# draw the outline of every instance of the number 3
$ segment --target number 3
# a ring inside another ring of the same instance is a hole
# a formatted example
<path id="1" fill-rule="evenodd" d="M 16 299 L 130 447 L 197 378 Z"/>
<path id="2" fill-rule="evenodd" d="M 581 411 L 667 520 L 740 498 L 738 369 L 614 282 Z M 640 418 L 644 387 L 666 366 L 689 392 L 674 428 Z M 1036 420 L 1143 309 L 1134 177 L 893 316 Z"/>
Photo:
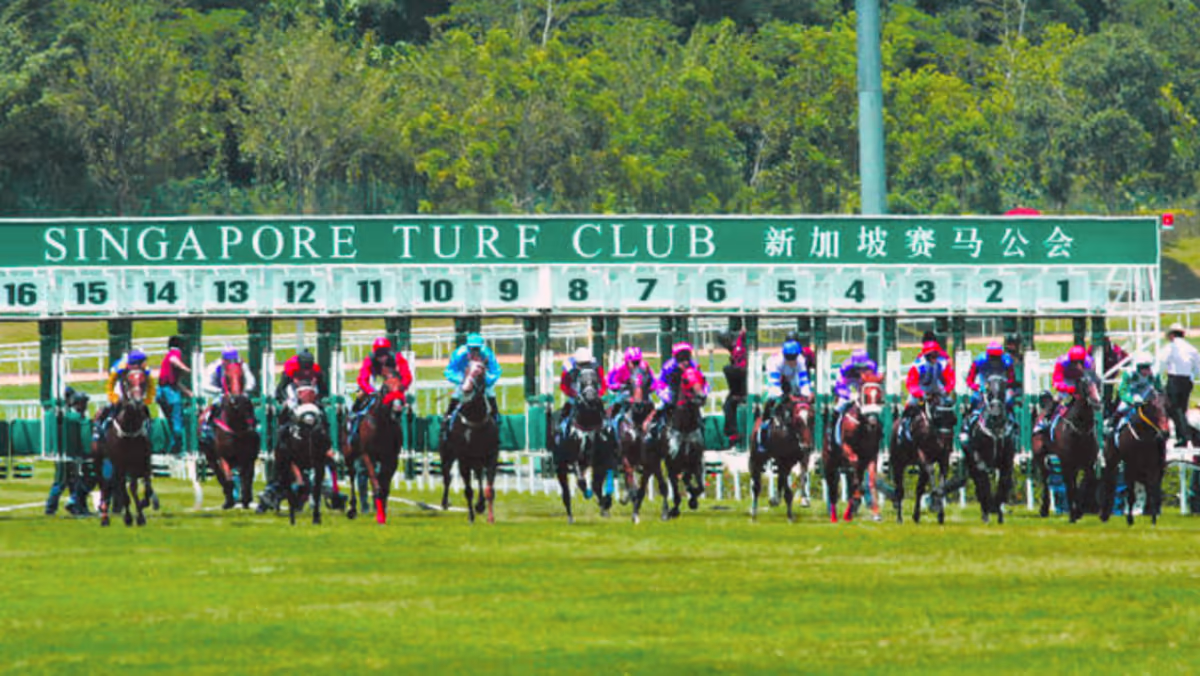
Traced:
<path id="1" fill-rule="evenodd" d="M 935 299 L 935 285 L 933 281 L 927 280 L 921 280 L 916 282 L 916 287 L 918 291 L 914 299 L 920 303 L 932 303 Z"/>

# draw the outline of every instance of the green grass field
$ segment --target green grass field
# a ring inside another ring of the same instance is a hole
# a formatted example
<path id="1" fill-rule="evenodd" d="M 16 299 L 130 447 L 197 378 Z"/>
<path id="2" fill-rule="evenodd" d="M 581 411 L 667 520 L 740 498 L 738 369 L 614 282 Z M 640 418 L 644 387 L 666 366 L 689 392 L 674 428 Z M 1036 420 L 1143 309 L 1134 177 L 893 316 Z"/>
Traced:
<path id="1" fill-rule="evenodd" d="M 952 511 L 946 524 L 827 524 L 815 505 L 790 526 L 776 509 L 750 524 L 744 503 L 707 501 L 678 521 L 630 524 L 626 507 L 605 521 L 588 502 L 577 525 L 567 526 L 557 497 L 498 495 L 498 524 L 469 526 L 463 512 L 430 512 L 396 502 L 387 526 L 330 513 L 322 526 L 239 512 L 191 511 L 190 485 L 160 479 L 163 507 L 144 528 L 100 528 L 96 520 L 41 516 L 39 508 L 0 513 L 0 657 L 2 673 L 351 673 L 386 670 L 395 673 L 977 673 L 1192 673 L 1200 656 L 1200 521 L 1171 512 L 1158 525 L 1040 520 L 1017 508 L 1006 526 L 979 526 L 975 510 Z M 47 488 L 45 480 L 0 483 L 0 506 L 41 501 Z M 208 484 L 207 505 L 217 504 L 215 487 Z M 401 490 L 399 497 L 434 500 Z"/>

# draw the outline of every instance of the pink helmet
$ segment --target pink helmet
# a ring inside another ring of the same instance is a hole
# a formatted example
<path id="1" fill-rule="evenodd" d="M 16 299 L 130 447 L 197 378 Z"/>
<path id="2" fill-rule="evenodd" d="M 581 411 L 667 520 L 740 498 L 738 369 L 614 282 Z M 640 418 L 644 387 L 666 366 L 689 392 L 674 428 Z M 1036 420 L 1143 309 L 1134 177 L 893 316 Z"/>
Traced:
<path id="1" fill-rule="evenodd" d="M 690 343 L 686 342 L 680 342 L 675 344 L 672 348 L 672 356 L 676 356 L 680 353 L 685 351 L 688 352 L 692 352 L 693 349 Z"/>
<path id="2" fill-rule="evenodd" d="M 1069 361 L 1084 361 L 1087 357 L 1087 352 L 1085 347 L 1081 345 L 1075 345 L 1070 348 L 1068 355 Z"/>
<path id="3" fill-rule="evenodd" d="M 624 353 L 624 359 L 626 363 L 638 363 L 642 360 L 643 356 L 641 349 L 636 346 L 629 346 Z"/>

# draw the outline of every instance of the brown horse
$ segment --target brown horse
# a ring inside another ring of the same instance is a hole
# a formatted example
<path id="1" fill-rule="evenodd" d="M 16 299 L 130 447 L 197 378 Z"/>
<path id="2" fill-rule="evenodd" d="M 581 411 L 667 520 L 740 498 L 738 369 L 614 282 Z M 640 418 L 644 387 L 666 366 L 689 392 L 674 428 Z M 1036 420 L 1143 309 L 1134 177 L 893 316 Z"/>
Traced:
<path id="1" fill-rule="evenodd" d="M 673 505 L 667 514 L 670 519 L 680 517 L 680 505 L 682 497 L 679 488 L 681 474 L 689 495 L 688 507 L 692 510 L 698 509 L 699 499 L 705 489 L 703 422 L 702 406 L 707 398 L 702 377 L 694 366 L 689 366 L 682 373 L 678 399 L 667 408 L 665 464 L 673 496 Z"/>
<path id="2" fill-rule="evenodd" d="M 343 428 L 341 445 L 346 451 L 345 461 L 350 473 L 351 497 L 347 518 L 354 519 L 357 515 L 357 487 L 358 461 L 361 461 L 370 482 L 374 497 L 376 522 L 380 524 L 386 523 L 386 508 L 392 480 L 397 468 L 402 439 L 401 420 L 406 410 L 406 404 L 400 377 L 394 369 L 387 368 L 383 372 L 383 384 L 371 399 L 363 412 L 357 437 L 353 446 L 348 446 L 346 441 L 347 431 Z"/>
<path id="3" fill-rule="evenodd" d="M 838 423 L 840 430 L 831 430 L 822 457 L 822 462 L 829 501 L 828 505 L 831 522 L 838 522 L 837 509 L 840 473 L 846 470 L 848 478 L 848 502 L 843 518 L 849 522 L 857 512 L 862 500 L 864 479 L 870 472 L 873 519 L 880 521 L 879 495 L 874 486 L 874 467 L 878 457 L 883 434 L 883 428 L 880 417 L 884 400 L 881 376 L 871 373 L 862 375 L 862 387 Z"/>
<path id="4" fill-rule="evenodd" d="M 245 380 L 244 365 L 238 362 L 231 362 L 222 366 L 222 383 L 224 399 L 220 415 L 209 423 L 213 426 L 213 442 L 204 448 L 207 463 L 213 470 L 223 490 L 225 498 L 223 509 L 231 509 L 235 504 L 233 469 L 237 468 L 240 479 L 240 497 L 243 508 L 248 508 L 252 497 L 255 467 L 260 445 L 260 438 L 255 425 L 253 405 L 244 390 Z"/>
<path id="5" fill-rule="evenodd" d="M 917 484 L 913 517 L 914 522 L 919 522 L 921 513 L 921 499 L 933 480 L 935 466 L 939 472 L 938 482 L 930 492 L 931 500 L 930 508 L 937 513 L 938 523 L 944 523 L 944 510 L 945 496 L 951 491 L 956 489 L 953 482 L 948 482 L 950 453 L 953 449 L 953 436 L 956 419 L 952 403 L 935 394 L 930 394 L 910 422 L 908 435 L 902 433 L 903 419 L 894 422 L 890 438 L 890 471 L 893 484 L 893 500 L 896 510 L 898 523 L 902 523 L 902 503 L 904 495 L 904 480 L 907 467 L 916 464 L 920 472 Z"/>
<path id="6" fill-rule="evenodd" d="M 643 425 L 653 411 L 653 404 L 649 397 L 654 378 L 653 374 L 639 368 L 632 372 L 626 386 L 630 397 L 616 418 L 617 443 L 625 478 L 627 500 L 633 500 L 633 510 L 632 521 L 637 524 L 640 520 L 640 509 L 646 497 L 650 478 L 655 478 L 662 500 L 662 519 L 668 520 L 668 488 L 662 465 L 661 445 L 650 443 Z M 635 470 L 640 471 L 640 482 L 634 479 Z"/>
<path id="7" fill-rule="evenodd" d="M 297 387 L 295 399 L 290 402 L 292 408 L 290 434 L 281 435 L 275 454 L 275 468 L 278 484 L 284 487 L 289 506 L 289 520 L 294 526 L 296 514 L 302 507 L 305 501 L 311 499 L 314 525 L 321 523 L 321 496 L 327 461 L 332 443 L 326 412 L 320 407 L 317 388 L 310 384 Z"/>
<path id="8" fill-rule="evenodd" d="M 1039 468 L 1043 484 L 1042 493 L 1043 501 L 1041 515 L 1047 516 L 1049 501 L 1047 477 L 1049 473 L 1048 457 L 1052 454 L 1057 455 L 1060 461 L 1066 491 L 1071 524 L 1083 516 L 1085 495 L 1095 495 L 1097 483 L 1094 467 L 1099 455 L 1099 441 L 1096 436 L 1095 413 L 1101 406 L 1099 379 L 1094 371 L 1086 370 L 1076 386 L 1078 392 L 1071 397 L 1065 411 L 1054 416 L 1047 430 L 1034 435 L 1031 444 L 1031 453 L 1034 465 Z M 1080 471 L 1083 475 L 1082 485 L 1077 481 Z"/>
<path id="9" fill-rule="evenodd" d="M 617 466 L 616 447 L 600 393 L 599 373 L 594 369 L 584 369 L 579 373 L 578 392 L 567 432 L 555 449 L 556 472 L 562 499 L 570 523 L 574 523 L 568 474 L 573 471 L 576 475 L 579 490 L 588 499 L 595 494 L 603 517 L 609 517 L 613 497 L 604 493 L 608 476 L 615 471 Z M 587 482 L 586 474 L 591 468 L 591 486 Z"/>
<path id="10" fill-rule="evenodd" d="M 784 397 L 775 405 L 768 421 L 762 453 L 756 448 L 752 449 L 749 461 L 753 496 L 751 513 L 752 521 L 757 519 L 759 497 L 762 489 L 762 475 L 768 461 L 773 461 L 776 469 L 777 494 L 782 497 L 787 506 L 787 517 L 789 521 L 795 522 L 792 502 L 794 493 L 790 479 L 792 469 L 799 464 L 802 473 L 806 472 L 809 458 L 813 449 L 813 411 L 810 402 L 793 392 L 785 392 Z M 771 501 L 772 508 L 779 505 L 779 497 Z M 759 426 L 755 425 L 756 437 Z"/>
<path id="11" fill-rule="evenodd" d="M 1113 511 L 1118 470 L 1123 462 L 1127 495 L 1132 496 L 1135 482 L 1143 485 L 1146 490 L 1145 513 L 1150 515 L 1153 524 L 1157 524 L 1157 516 L 1161 513 L 1162 499 L 1162 481 L 1165 468 L 1165 444 L 1168 434 L 1168 420 L 1163 398 L 1156 393 L 1152 394 L 1131 413 L 1130 420 L 1116 435 L 1116 441 L 1111 434 L 1105 439 L 1105 460 L 1103 472 L 1103 482 L 1104 490 L 1100 516 L 1102 521 L 1107 521 Z M 1133 499 L 1127 499 L 1125 511 L 1127 523 L 1132 526 L 1134 522 Z"/>
<path id="12" fill-rule="evenodd" d="M 457 460 L 464 489 L 470 522 L 474 523 L 476 513 L 482 513 L 486 504 L 488 523 L 494 523 L 494 483 L 499 458 L 499 431 L 488 402 L 486 391 L 486 367 L 483 361 L 473 359 L 467 368 L 461 390 L 461 400 L 451 420 L 451 427 L 440 450 L 444 486 L 443 509 L 447 508 L 451 466 Z M 472 506 L 474 495 L 472 484 L 473 479 L 478 479 L 481 494 L 479 501 Z"/>
<path id="13" fill-rule="evenodd" d="M 977 419 L 967 432 L 968 436 L 964 450 L 967 467 L 976 488 L 976 496 L 980 504 L 982 522 L 988 523 L 990 514 L 996 514 L 998 523 L 1004 523 L 1004 506 L 1012 489 L 1017 427 L 1007 407 L 1008 392 L 1007 377 L 992 374 L 985 381 L 982 409 Z M 996 491 L 992 492 L 991 481 L 991 472 L 998 472 Z"/>
<path id="14" fill-rule="evenodd" d="M 152 493 L 151 482 L 151 446 L 148 433 L 150 411 L 144 400 L 148 386 L 146 371 L 133 369 L 125 372 L 121 380 L 122 397 L 117 403 L 99 449 L 101 472 L 101 499 L 100 503 L 101 527 L 110 525 L 109 509 L 119 512 L 124 511 L 124 523 L 130 527 L 134 521 L 130 508 L 131 503 L 136 510 L 136 521 L 139 526 L 146 525 L 144 510 Z M 144 479 L 147 498 L 141 500 L 138 495 L 137 478 Z"/>

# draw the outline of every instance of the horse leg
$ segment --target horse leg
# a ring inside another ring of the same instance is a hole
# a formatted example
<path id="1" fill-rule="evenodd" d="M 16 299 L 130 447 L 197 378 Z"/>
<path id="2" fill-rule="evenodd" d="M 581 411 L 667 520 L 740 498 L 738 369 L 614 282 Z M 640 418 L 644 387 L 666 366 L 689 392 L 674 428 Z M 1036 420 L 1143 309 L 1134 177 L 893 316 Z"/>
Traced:
<path id="1" fill-rule="evenodd" d="M 905 477 L 905 463 L 894 457 L 891 462 L 891 471 L 894 488 L 893 502 L 896 510 L 897 519 L 897 523 L 903 523 L 902 503 L 905 491 L 904 479 Z"/>
<path id="2" fill-rule="evenodd" d="M 872 519 L 877 522 L 882 521 L 880 501 L 881 494 L 878 489 L 877 482 L 877 461 L 871 461 L 866 467 L 865 472 L 867 480 L 867 485 L 872 498 L 871 503 Z"/>
<path id="3" fill-rule="evenodd" d="M 562 502 L 566 511 L 569 523 L 574 524 L 574 519 L 571 506 L 571 500 L 569 478 L 569 463 L 559 463 L 557 467 L 557 477 L 560 488 Z"/>
<path id="4" fill-rule="evenodd" d="M 843 519 L 848 522 L 852 521 L 862 497 L 861 474 L 853 464 L 852 464 L 847 473 L 847 489 L 848 499 L 846 508 L 843 514 Z"/>
<path id="5" fill-rule="evenodd" d="M 689 496 L 688 506 L 690 510 L 694 510 L 698 509 L 699 499 L 704 494 L 705 488 L 705 471 L 703 461 L 703 447 L 697 447 L 694 452 L 694 459 L 691 463 L 690 478 L 695 480 L 696 484 L 694 487 L 687 480 Z"/>
<path id="6" fill-rule="evenodd" d="M 358 513 L 357 478 L 357 457 L 350 456 L 346 456 L 345 460 L 351 492 L 349 503 L 347 507 L 346 515 L 348 519 L 352 520 L 356 518 Z"/>
<path id="7" fill-rule="evenodd" d="M 486 468 L 486 487 L 484 490 L 487 503 L 487 518 L 489 524 L 495 524 L 494 507 L 494 501 L 495 493 L 494 486 L 495 478 L 498 468 L 498 448 L 494 455 L 490 458 Z"/>
<path id="8" fill-rule="evenodd" d="M 1041 503 L 1039 509 L 1039 516 L 1043 518 L 1048 517 L 1050 505 L 1049 478 L 1049 455 L 1043 455 L 1037 464 L 1041 490 Z"/>
<path id="9" fill-rule="evenodd" d="M 1147 473 L 1148 477 L 1146 491 L 1147 495 L 1146 504 L 1151 517 L 1152 525 L 1157 525 L 1157 518 L 1161 511 L 1162 501 L 1162 469 L 1158 469 Z"/>
<path id="10" fill-rule="evenodd" d="M 131 497 L 129 493 L 129 485 L 130 479 L 125 472 L 121 471 L 118 485 L 122 500 L 122 507 L 123 519 L 126 526 L 133 526 L 133 515 L 131 501 Z"/>
<path id="11" fill-rule="evenodd" d="M 133 510 L 136 511 L 136 522 L 138 526 L 143 526 L 146 522 L 143 511 L 143 507 L 140 500 L 138 488 L 138 477 L 134 476 L 130 476 L 128 480 L 128 487 L 131 497 L 131 505 Z M 128 526 L 133 518 L 130 512 L 130 507 L 127 505 L 126 518 L 126 523 Z"/>
<path id="12" fill-rule="evenodd" d="M 221 509 L 227 510 L 232 508 L 235 504 L 234 493 L 234 486 L 231 468 L 226 458 L 218 458 L 217 474 L 226 499 Z"/>
<path id="13" fill-rule="evenodd" d="M 828 496 L 828 509 L 831 523 L 835 523 L 839 522 L 837 509 L 839 498 L 839 467 L 837 461 L 831 457 L 827 457 L 823 471 L 823 476 L 825 483 Z"/>
<path id="14" fill-rule="evenodd" d="M 793 464 L 790 462 L 781 463 L 780 471 L 777 476 L 777 490 L 783 498 L 787 508 L 787 517 L 789 521 L 794 523 L 795 519 L 792 502 L 794 495 L 794 491 L 791 484 L 790 476 Z"/>
<path id="15" fill-rule="evenodd" d="M 1101 477 L 1102 492 L 1101 496 L 1099 517 L 1102 523 L 1108 521 L 1114 509 L 1117 474 L 1119 467 L 1119 459 L 1111 448 L 1111 442 L 1107 442 L 1106 447 L 1106 462 Z M 1132 510 L 1130 509 L 1126 511 L 1131 516 Z"/>
<path id="16" fill-rule="evenodd" d="M 932 479 L 930 465 L 921 460 L 918 460 L 919 475 L 914 498 L 914 507 L 913 520 L 918 523 L 920 522 L 921 510 L 921 500 Z"/>
<path id="17" fill-rule="evenodd" d="M 759 458 L 763 455 L 752 450 L 750 461 L 751 485 L 752 496 L 751 517 L 752 521 L 756 520 L 757 516 L 759 498 L 761 491 L 763 463 Z"/>
<path id="18" fill-rule="evenodd" d="M 990 519 L 991 503 L 992 499 L 991 492 L 991 482 L 988 470 L 982 459 L 975 452 L 968 454 L 967 459 L 969 474 L 974 483 L 976 491 L 976 497 L 980 505 L 982 523 L 988 523 Z"/>
<path id="19" fill-rule="evenodd" d="M 451 476 L 454 459 L 443 452 L 441 459 L 441 472 L 443 480 L 443 490 L 442 507 L 443 511 L 449 510 L 450 502 L 450 494 Z"/>
<path id="20" fill-rule="evenodd" d="M 1014 461 L 1014 449 L 1009 446 L 998 461 L 999 478 L 996 493 L 993 497 L 993 502 L 998 523 L 1003 524 L 1005 508 L 1013 487 Z"/>
<path id="21" fill-rule="evenodd" d="M 478 515 L 484 513 L 487 503 L 484 489 L 486 465 L 477 470 L 475 475 L 479 488 L 479 495 L 474 506 L 475 511 Z"/>
<path id="22" fill-rule="evenodd" d="M 669 512 L 669 518 L 678 518 L 680 515 L 680 506 L 682 499 L 679 488 L 679 471 L 668 463 L 667 476 L 671 490 L 673 504 Z"/>
<path id="23" fill-rule="evenodd" d="M 806 509 L 811 507 L 810 491 L 810 478 L 808 457 L 806 456 L 799 461 L 799 465 L 800 476 L 798 484 L 801 496 L 801 507 Z"/>
<path id="24" fill-rule="evenodd" d="M 365 453 L 361 457 L 374 498 L 375 506 L 375 516 L 378 524 L 382 524 L 386 523 L 386 515 L 382 506 L 380 483 L 376 471 L 374 459 Z"/>
<path id="25" fill-rule="evenodd" d="M 320 512 L 324 489 L 325 469 L 325 461 L 324 457 L 314 458 L 313 465 L 313 483 L 310 491 L 312 498 L 313 512 L 312 523 L 318 526 L 321 522 L 321 512 Z"/>
<path id="26" fill-rule="evenodd" d="M 376 508 L 377 522 L 381 524 L 386 523 L 387 507 L 393 478 L 398 468 L 398 455 L 394 457 L 390 453 L 382 460 L 377 474 L 379 490 L 376 496 Z"/>
<path id="27" fill-rule="evenodd" d="M 670 518 L 668 497 L 669 499 L 669 493 L 668 482 L 663 467 L 661 459 L 655 459 L 654 465 L 652 470 L 661 498 L 661 520 L 666 521 Z"/>
<path id="28" fill-rule="evenodd" d="M 466 462 L 460 460 L 459 467 L 460 477 L 464 485 L 464 492 L 469 518 L 469 522 L 473 524 L 475 520 L 475 511 L 473 503 L 474 490 L 472 484 L 473 477 L 471 469 Z"/>
<path id="29" fill-rule="evenodd" d="M 243 509 L 249 510 L 253 495 L 253 484 L 255 476 L 255 462 L 257 453 L 257 449 L 249 449 L 242 462 L 240 470 L 241 486 L 241 500 Z"/>
<path id="30" fill-rule="evenodd" d="M 1070 523 L 1075 523 L 1079 518 L 1076 507 L 1079 497 L 1077 494 L 1078 488 L 1076 484 L 1077 474 L 1077 469 L 1064 463 L 1062 464 L 1063 473 L 1063 477 L 1066 490 L 1066 497 L 1068 508 Z"/>
<path id="31" fill-rule="evenodd" d="M 937 485 L 935 489 L 934 494 L 937 500 L 937 518 L 939 524 L 944 524 L 945 516 L 945 503 L 947 498 L 945 489 L 949 472 L 949 457 L 947 452 L 947 456 L 937 462 L 939 472 Z"/>
<path id="32" fill-rule="evenodd" d="M 591 480 L 592 488 L 593 492 L 597 499 L 597 503 L 600 508 L 600 513 L 602 517 L 606 518 L 610 516 L 609 504 L 606 500 L 605 485 L 608 471 L 598 463 L 598 456 L 594 461 L 594 465 Z"/>

